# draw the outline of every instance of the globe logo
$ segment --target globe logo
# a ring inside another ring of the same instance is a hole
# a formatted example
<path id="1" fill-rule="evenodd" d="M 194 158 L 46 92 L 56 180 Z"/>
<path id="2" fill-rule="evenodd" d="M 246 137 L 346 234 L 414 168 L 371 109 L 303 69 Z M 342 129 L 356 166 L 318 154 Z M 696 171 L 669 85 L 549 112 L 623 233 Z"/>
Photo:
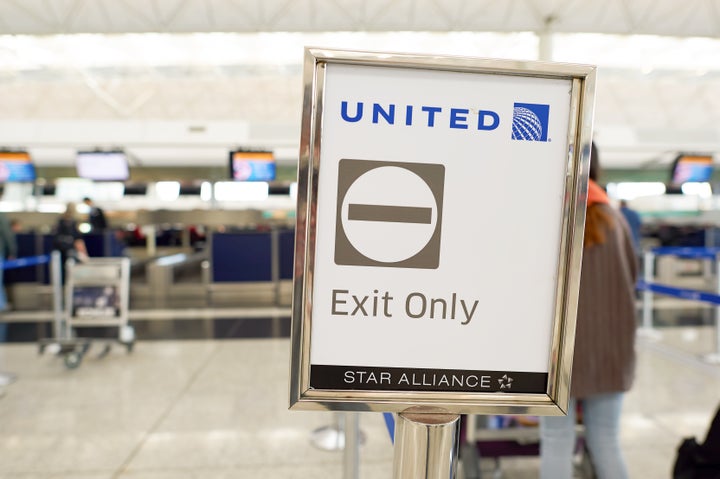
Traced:
<path id="1" fill-rule="evenodd" d="M 519 107 L 515 108 L 513 113 L 512 134 L 512 139 L 519 140 L 540 141 L 542 133 L 542 125 L 537 115 L 527 108 Z"/>
<path id="2" fill-rule="evenodd" d="M 542 142 L 547 141 L 547 126 L 549 114 L 549 105 L 518 103 L 514 104 L 512 127 L 512 140 L 538 141 Z"/>

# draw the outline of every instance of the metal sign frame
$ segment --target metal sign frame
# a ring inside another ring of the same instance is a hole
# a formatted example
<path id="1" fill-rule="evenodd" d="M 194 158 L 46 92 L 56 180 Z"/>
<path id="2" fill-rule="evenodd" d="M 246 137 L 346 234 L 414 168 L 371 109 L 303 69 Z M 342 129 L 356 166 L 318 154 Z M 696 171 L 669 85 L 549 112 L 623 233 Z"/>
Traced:
<path id="1" fill-rule="evenodd" d="M 371 411 L 403 411 L 412 406 L 439 407 L 455 413 L 559 415 L 566 414 L 569 401 L 570 375 L 573 352 L 585 213 L 596 74 L 595 66 L 527 61 L 496 60 L 461 57 L 382 53 L 306 48 L 304 63 L 304 94 L 297 203 L 297 224 L 295 246 L 295 274 L 293 288 L 292 345 L 290 403 L 291 409 Z M 547 387 L 545 394 L 466 392 L 354 390 L 319 389 L 310 387 L 310 358 L 316 247 L 316 225 L 321 143 L 327 65 L 333 63 L 374 67 L 429 70 L 569 80 L 571 85 L 570 118 L 568 123 L 565 179 L 561 218 L 560 247 L 557 265 L 558 281 L 555 291 Z"/>

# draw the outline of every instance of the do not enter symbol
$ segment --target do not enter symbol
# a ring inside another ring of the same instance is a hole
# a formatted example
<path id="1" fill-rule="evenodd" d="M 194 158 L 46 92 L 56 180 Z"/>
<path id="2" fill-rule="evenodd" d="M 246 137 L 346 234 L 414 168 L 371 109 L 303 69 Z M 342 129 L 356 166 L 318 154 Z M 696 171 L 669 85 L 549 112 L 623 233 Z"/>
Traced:
<path id="1" fill-rule="evenodd" d="M 444 170 L 444 165 L 342 159 L 339 165 L 335 262 L 342 265 L 385 266 L 413 268 L 437 268 L 439 264 L 440 240 Z"/>

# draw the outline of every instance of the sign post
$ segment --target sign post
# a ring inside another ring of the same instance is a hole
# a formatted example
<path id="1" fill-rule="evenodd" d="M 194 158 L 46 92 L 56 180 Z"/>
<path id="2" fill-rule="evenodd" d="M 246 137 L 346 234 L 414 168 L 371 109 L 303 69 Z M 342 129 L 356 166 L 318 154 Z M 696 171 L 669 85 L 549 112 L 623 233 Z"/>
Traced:
<path id="1" fill-rule="evenodd" d="M 412 408 L 398 415 L 393 470 L 393 478 L 398 479 L 413 479 L 417 478 L 434 479 L 454 479 L 457 469 L 457 462 L 459 442 L 460 415 L 420 408 Z"/>
<path id="2" fill-rule="evenodd" d="M 587 186 L 595 76 L 592 66 L 451 57 L 340 51 L 308 48 L 305 55 L 305 88 L 299 174 L 293 298 L 291 408 L 399 412 L 396 452 L 418 446 L 416 426 L 422 429 L 431 451 L 424 468 L 453 456 L 447 448 L 456 430 L 452 417 L 464 413 L 559 415 L 567 411 Z"/>

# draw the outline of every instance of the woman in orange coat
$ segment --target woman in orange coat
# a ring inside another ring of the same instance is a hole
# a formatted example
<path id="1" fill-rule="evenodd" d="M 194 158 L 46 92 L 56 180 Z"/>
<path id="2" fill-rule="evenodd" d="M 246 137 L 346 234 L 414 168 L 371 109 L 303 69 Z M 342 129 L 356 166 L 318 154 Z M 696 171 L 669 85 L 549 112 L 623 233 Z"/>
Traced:
<path id="1" fill-rule="evenodd" d="M 583 255 L 579 295 L 575 347 L 571 384 L 571 401 L 568 416 L 541 418 L 541 479 L 570 479 L 572 475 L 572 456 L 575 445 L 576 404 L 581 403 L 586 434 L 585 438 L 598 479 L 626 479 L 628 475 L 619 444 L 619 426 L 623 394 L 632 387 L 635 367 L 635 353 L 634 348 L 636 324 L 635 285 L 637 279 L 638 265 L 629 228 L 621 213 L 611 206 L 605 192 L 596 182 L 599 174 L 598 153 L 593 143 L 592 148 Z"/>

